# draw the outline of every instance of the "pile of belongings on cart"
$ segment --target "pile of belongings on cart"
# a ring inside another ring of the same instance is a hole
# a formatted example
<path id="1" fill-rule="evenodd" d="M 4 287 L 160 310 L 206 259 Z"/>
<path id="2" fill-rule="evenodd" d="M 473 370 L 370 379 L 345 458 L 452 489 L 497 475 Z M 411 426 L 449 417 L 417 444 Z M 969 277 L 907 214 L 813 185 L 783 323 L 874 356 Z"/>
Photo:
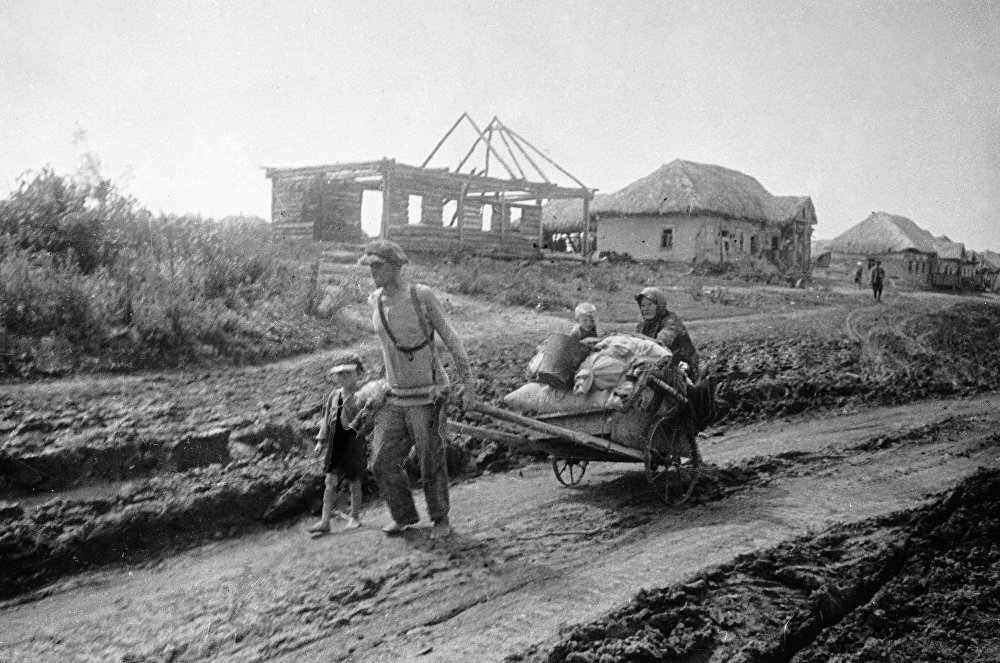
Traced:
<path id="1" fill-rule="evenodd" d="M 683 396 L 692 384 L 683 369 L 673 365 L 671 351 L 650 338 L 638 334 L 622 333 L 605 337 L 591 347 L 563 334 L 552 334 L 529 364 L 527 370 L 528 383 L 504 397 L 505 405 L 523 412 L 540 414 L 580 412 L 599 408 L 624 410 L 643 372 L 652 370 L 659 375 L 669 375 L 668 382 Z"/>

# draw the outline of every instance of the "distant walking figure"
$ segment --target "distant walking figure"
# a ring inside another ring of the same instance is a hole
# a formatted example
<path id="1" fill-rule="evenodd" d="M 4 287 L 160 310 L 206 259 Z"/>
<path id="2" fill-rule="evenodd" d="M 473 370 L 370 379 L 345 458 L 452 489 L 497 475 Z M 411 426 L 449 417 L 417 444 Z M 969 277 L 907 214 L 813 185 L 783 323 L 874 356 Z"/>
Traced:
<path id="1" fill-rule="evenodd" d="M 885 274 L 880 261 L 876 261 L 874 269 L 872 270 L 871 279 L 871 285 L 875 301 L 880 302 L 882 296 Z"/>
<path id="2" fill-rule="evenodd" d="M 854 280 L 856 284 L 858 289 L 862 289 L 863 263 L 859 261 L 856 266 L 854 276 Z"/>

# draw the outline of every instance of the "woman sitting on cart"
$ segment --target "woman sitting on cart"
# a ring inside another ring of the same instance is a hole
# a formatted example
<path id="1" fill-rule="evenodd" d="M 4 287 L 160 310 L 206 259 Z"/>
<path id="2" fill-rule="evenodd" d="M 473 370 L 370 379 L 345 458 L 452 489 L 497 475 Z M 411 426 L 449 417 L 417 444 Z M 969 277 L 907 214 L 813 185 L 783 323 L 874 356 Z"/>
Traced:
<path id="1" fill-rule="evenodd" d="M 699 359 L 697 351 L 679 315 L 668 310 L 666 297 L 662 291 L 655 287 L 647 287 L 635 296 L 642 316 L 636 328 L 637 333 L 653 338 L 661 345 L 671 350 L 675 364 L 682 362 L 688 365 L 688 374 L 693 381 L 699 378 Z"/>

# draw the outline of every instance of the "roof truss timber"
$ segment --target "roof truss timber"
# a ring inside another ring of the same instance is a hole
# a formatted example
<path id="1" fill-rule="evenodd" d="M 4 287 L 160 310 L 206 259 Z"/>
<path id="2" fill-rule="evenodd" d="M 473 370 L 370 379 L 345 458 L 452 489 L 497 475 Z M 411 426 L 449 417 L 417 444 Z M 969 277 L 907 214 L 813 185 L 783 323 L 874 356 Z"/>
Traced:
<path id="1" fill-rule="evenodd" d="M 592 199 L 596 190 L 588 187 L 496 117 L 482 130 L 468 114 L 463 112 L 419 167 L 401 163 L 391 159 L 342 163 L 296 168 L 265 168 L 266 178 L 312 178 L 323 175 L 330 182 L 336 181 L 359 185 L 368 190 L 384 190 L 387 180 L 403 179 L 415 191 L 424 188 L 442 192 L 446 198 L 459 196 L 492 197 L 509 203 L 549 199 Z M 430 161 L 464 120 L 476 131 L 477 137 L 455 169 L 427 167 Z M 553 182 L 538 162 L 547 163 L 571 180 L 577 187 L 562 186 Z M 480 146 L 486 146 L 483 166 L 471 167 L 471 157 Z M 490 175 L 491 163 L 498 163 L 505 169 L 507 177 Z M 529 179 L 527 170 L 533 170 L 539 180 Z M 461 171 L 469 165 L 468 173 Z"/>

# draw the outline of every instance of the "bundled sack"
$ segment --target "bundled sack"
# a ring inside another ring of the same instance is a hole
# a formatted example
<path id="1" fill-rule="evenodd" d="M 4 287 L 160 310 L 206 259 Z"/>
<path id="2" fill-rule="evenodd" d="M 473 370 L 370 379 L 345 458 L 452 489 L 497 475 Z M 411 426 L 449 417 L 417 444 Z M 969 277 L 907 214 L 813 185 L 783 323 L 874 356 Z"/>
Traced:
<path id="1" fill-rule="evenodd" d="M 612 355 L 596 352 L 586 358 L 575 375 L 573 391 L 578 394 L 586 394 L 593 389 L 600 390 L 606 390 L 613 389 L 619 382 L 625 374 L 628 368 L 628 363 L 622 359 Z"/>
<path id="2" fill-rule="evenodd" d="M 671 351 L 648 338 L 635 335 L 615 334 L 603 339 L 595 345 L 596 351 L 584 360 L 576 374 L 574 381 L 574 392 L 584 394 L 593 389 L 613 389 L 626 375 L 630 369 L 642 364 L 668 362 L 672 359 Z"/>
<path id="3" fill-rule="evenodd" d="M 506 406 L 524 413 L 531 413 L 546 414 L 558 412 L 573 412 L 590 410 L 594 408 L 604 408 L 611 391 L 595 390 L 585 394 L 579 394 L 569 390 L 563 390 L 548 385 L 535 382 L 530 382 L 507 395 L 502 399 Z"/>
<path id="4" fill-rule="evenodd" d="M 636 334 L 614 334 L 603 339 L 596 344 L 595 348 L 598 352 L 623 359 L 628 364 L 635 362 L 648 362 L 657 363 L 666 358 L 672 358 L 672 352 L 658 343 L 654 339 Z"/>

